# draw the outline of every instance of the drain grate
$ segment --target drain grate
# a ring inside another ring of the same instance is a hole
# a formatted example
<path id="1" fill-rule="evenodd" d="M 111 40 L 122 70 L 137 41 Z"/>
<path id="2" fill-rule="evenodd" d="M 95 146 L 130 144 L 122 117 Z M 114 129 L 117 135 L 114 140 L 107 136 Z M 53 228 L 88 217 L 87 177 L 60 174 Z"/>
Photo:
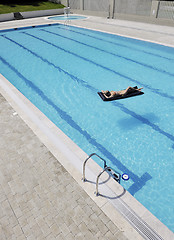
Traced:
<path id="1" fill-rule="evenodd" d="M 111 202 L 114 206 L 129 222 L 139 233 L 144 239 L 151 240 L 165 240 L 160 236 L 145 222 L 139 217 L 138 217 L 136 213 L 131 209 L 120 199 L 115 199 L 111 201 Z"/>

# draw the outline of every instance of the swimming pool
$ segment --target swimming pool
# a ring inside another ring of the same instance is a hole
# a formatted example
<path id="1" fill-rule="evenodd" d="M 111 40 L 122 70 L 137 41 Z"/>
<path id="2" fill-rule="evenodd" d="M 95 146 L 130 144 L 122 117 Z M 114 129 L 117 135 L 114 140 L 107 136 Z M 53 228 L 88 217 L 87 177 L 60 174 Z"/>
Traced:
<path id="1" fill-rule="evenodd" d="M 19 29 L 15 31 L 1 31 L 0 41 L 1 51 L 1 68 L 2 74 L 77 144 L 88 154 L 96 152 L 107 160 L 108 165 L 118 169 L 121 173 L 126 172 L 131 176 L 129 182 L 122 182 L 123 186 L 138 200 L 173 231 L 173 198 L 174 190 L 172 182 L 173 178 L 174 136 L 173 120 L 174 114 L 173 102 L 174 98 L 173 90 L 174 84 L 173 78 L 174 74 L 174 49 L 163 46 L 99 32 L 56 24 L 58 25 Z M 119 90 L 130 86 L 144 87 L 145 95 L 114 102 L 103 102 L 99 97 L 96 91 L 105 90 Z"/>
<path id="2" fill-rule="evenodd" d="M 82 19 L 86 19 L 86 17 L 77 15 L 65 15 L 61 16 L 58 16 L 50 17 L 47 19 L 54 20 L 75 20 Z"/>

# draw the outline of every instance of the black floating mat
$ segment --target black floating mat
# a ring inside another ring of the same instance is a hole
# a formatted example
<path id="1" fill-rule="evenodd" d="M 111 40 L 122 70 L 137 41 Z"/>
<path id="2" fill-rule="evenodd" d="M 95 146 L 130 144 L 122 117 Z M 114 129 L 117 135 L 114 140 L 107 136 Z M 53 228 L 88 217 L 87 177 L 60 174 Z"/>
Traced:
<path id="1" fill-rule="evenodd" d="M 109 101 L 118 100 L 122 99 L 136 96 L 144 94 L 144 92 L 139 91 L 135 91 L 135 92 L 127 94 L 128 95 L 122 96 L 117 96 L 109 98 L 106 98 L 104 94 L 102 92 L 98 92 L 98 94 L 101 98 L 103 101 Z"/>

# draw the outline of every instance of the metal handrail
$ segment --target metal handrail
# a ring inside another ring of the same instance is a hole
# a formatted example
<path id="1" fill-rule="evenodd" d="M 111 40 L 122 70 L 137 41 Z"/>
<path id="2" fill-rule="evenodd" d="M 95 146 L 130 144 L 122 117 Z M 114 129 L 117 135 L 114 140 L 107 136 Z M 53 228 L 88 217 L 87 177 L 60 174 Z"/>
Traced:
<path id="1" fill-rule="evenodd" d="M 104 168 L 106 168 L 107 167 L 106 162 L 106 160 L 105 160 L 95 153 L 91 153 L 93 154 L 90 154 L 88 158 L 84 161 L 83 166 L 83 175 L 82 180 L 85 181 L 86 181 L 85 174 L 85 167 L 87 162 L 91 157 L 95 155 L 96 156 L 101 159 L 104 163 Z"/>
<path id="2" fill-rule="evenodd" d="M 110 167 L 105 167 L 102 172 L 99 172 L 101 173 L 97 176 L 96 183 L 96 196 L 100 195 L 99 194 L 98 189 L 99 177 L 106 171 L 110 169 Z"/>
<path id="3" fill-rule="evenodd" d="M 111 167 L 106 166 L 103 170 L 102 173 L 101 171 L 97 177 L 96 182 L 96 196 L 100 195 L 99 194 L 98 188 L 99 182 L 99 178 L 106 170 L 110 176 L 111 175 L 118 183 L 120 183 L 121 175 L 120 173 L 117 173 L 119 175 L 114 174 L 116 173 Z"/>
<path id="4" fill-rule="evenodd" d="M 87 181 L 85 177 L 85 167 L 87 162 L 91 157 L 95 155 L 96 156 L 101 159 L 104 163 L 104 167 L 102 171 L 98 174 L 96 181 L 96 196 L 100 195 L 99 194 L 98 189 L 99 182 L 99 178 L 106 170 L 107 172 L 113 179 L 119 183 L 120 183 L 121 178 L 126 181 L 130 180 L 129 179 L 129 178 L 128 174 L 125 173 L 121 175 L 121 174 L 110 167 L 106 165 L 106 160 L 101 157 L 95 153 L 91 153 L 93 154 L 90 154 L 86 160 L 84 161 L 83 166 L 83 175 L 82 179 L 84 182 Z"/>

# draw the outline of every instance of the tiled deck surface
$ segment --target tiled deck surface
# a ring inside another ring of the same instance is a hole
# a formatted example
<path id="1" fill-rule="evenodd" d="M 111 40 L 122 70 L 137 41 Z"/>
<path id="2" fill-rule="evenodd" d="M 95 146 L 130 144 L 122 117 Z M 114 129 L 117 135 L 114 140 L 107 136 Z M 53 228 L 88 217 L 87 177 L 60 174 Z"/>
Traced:
<path id="1" fill-rule="evenodd" d="M 14 111 L 7 101 L 0 95 L 0 240 L 11 239 L 15 239 L 19 240 L 26 239 L 30 240 L 41 239 L 41 240 L 48 239 L 67 239 L 93 239 L 126 240 L 124 233 L 119 230 L 100 209 L 62 166 L 59 162 L 41 142 L 38 138 L 19 116 L 14 114 Z"/>

